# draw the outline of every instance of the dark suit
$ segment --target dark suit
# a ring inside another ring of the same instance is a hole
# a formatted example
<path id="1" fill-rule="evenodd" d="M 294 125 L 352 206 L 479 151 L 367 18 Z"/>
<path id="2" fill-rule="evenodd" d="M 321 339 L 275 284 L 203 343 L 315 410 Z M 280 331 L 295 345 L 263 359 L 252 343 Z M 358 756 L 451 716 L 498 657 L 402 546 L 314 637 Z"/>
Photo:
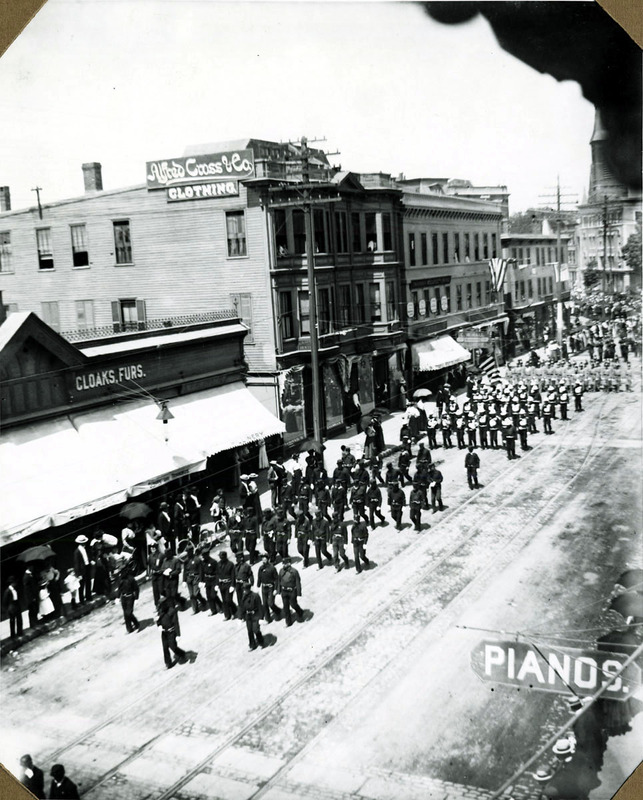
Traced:
<path id="1" fill-rule="evenodd" d="M 46 797 L 44 786 L 44 772 L 33 764 L 30 768 L 33 774 L 30 778 L 24 773 L 25 767 L 21 768 L 22 772 L 20 780 L 22 784 L 40 800 Z"/>
<path id="2" fill-rule="evenodd" d="M 22 619 L 22 614 L 17 589 L 14 585 L 12 593 L 11 587 L 7 587 L 2 596 L 2 604 L 5 608 L 10 621 L 10 634 L 11 638 L 22 635 L 23 628 Z M 13 592 L 15 592 L 16 597 L 14 598 Z"/>
<path id="3" fill-rule="evenodd" d="M 22 582 L 23 598 L 28 611 L 30 627 L 35 627 L 38 621 L 38 614 L 39 594 L 38 585 L 34 576 L 31 572 L 25 572 L 23 576 Z"/>
<path id="4" fill-rule="evenodd" d="M 74 570 L 80 582 L 79 598 L 81 602 L 87 601 L 91 599 L 91 565 L 89 555 L 85 546 L 85 553 L 87 557 L 87 562 L 86 564 L 79 546 L 74 550 L 73 557 Z"/>
<path id="5" fill-rule="evenodd" d="M 78 790 L 76 784 L 70 780 L 66 775 L 59 785 L 56 781 L 52 780 L 50 789 L 49 798 L 56 800 L 78 800 L 79 796 Z"/>

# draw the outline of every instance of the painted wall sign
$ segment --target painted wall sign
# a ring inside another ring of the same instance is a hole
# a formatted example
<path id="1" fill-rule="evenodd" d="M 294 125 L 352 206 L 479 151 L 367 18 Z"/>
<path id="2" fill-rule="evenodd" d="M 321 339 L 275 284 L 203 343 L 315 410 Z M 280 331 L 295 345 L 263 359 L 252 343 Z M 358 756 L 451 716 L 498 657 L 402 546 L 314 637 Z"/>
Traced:
<path id="1" fill-rule="evenodd" d="M 422 298 L 419 302 L 419 312 L 420 316 L 425 316 L 427 310 L 426 305 L 426 301 Z"/>
<path id="2" fill-rule="evenodd" d="M 451 283 L 451 278 L 450 274 L 445 276 L 439 276 L 414 280 L 411 281 L 409 285 L 411 290 L 412 290 L 435 286 L 448 285 Z"/>
<path id="3" fill-rule="evenodd" d="M 254 177 L 254 152 L 250 149 L 238 150 L 206 155 L 186 156 L 165 160 L 147 162 L 146 169 L 147 189 L 158 189 L 185 184 L 190 184 L 234 179 L 239 180 Z"/>
<path id="4" fill-rule="evenodd" d="M 146 374 L 141 363 L 136 364 L 124 365 L 112 368 L 97 370 L 90 372 L 86 372 L 76 375 L 74 383 L 76 391 L 80 392 L 107 386 L 123 383 L 127 381 L 144 378 Z"/>
<path id="5" fill-rule="evenodd" d="M 471 668 L 478 677 L 485 681 L 561 694 L 571 694 L 570 686 L 578 696 L 590 696 L 607 683 L 610 677 L 620 670 L 628 656 L 608 652 L 539 646 L 542 656 L 530 644 L 519 642 L 501 642 L 482 641 L 471 651 Z M 604 693 L 605 699 L 624 700 L 641 684 L 641 670 L 636 664 L 630 664 L 622 674 L 617 677 Z"/>
<path id="6" fill-rule="evenodd" d="M 430 300 L 430 305 L 431 311 L 433 314 L 437 313 L 438 307 L 438 303 L 436 298 L 432 297 Z"/>
<path id="7" fill-rule="evenodd" d="M 176 202 L 210 198 L 224 196 L 235 196 L 239 194 L 238 181 L 222 181 L 199 184 L 190 184 L 169 187 L 166 189 L 168 202 Z"/>

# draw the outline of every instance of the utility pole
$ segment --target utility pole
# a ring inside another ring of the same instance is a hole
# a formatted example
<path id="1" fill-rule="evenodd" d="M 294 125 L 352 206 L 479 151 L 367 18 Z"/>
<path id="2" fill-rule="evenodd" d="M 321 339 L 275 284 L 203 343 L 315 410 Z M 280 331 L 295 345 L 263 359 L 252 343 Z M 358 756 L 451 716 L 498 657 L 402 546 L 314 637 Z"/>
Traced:
<path id="1" fill-rule="evenodd" d="M 289 163 L 297 162 L 301 164 L 302 183 L 285 183 L 277 187 L 271 187 L 270 193 L 279 193 L 284 199 L 278 199 L 274 202 L 269 201 L 268 208 L 297 207 L 304 212 L 306 243 L 307 281 L 308 285 L 311 364 L 313 439 L 321 445 L 322 441 L 321 422 L 322 418 L 321 401 L 321 387 L 319 361 L 319 327 L 318 323 L 315 273 L 313 208 L 317 205 L 326 204 L 342 200 L 335 188 L 323 182 L 310 183 L 310 153 L 307 137 L 302 137 L 299 143 L 300 149 L 299 158 L 289 160 Z"/>
<path id="2" fill-rule="evenodd" d="M 554 265 L 554 275 L 556 306 L 556 336 L 559 347 L 562 347 L 564 321 L 563 316 L 562 283 L 562 252 L 561 229 L 562 216 L 561 215 L 561 197 L 575 197 L 575 195 L 561 195 L 560 177 L 557 174 L 556 195 L 555 193 L 556 205 L 556 261 Z"/>
<path id="3" fill-rule="evenodd" d="M 31 190 L 37 193 L 37 197 L 38 209 L 39 213 L 39 217 L 42 221 L 43 218 L 42 209 L 40 198 L 40 192 L 42 191 L 42 187 L 37 186 Z"/>

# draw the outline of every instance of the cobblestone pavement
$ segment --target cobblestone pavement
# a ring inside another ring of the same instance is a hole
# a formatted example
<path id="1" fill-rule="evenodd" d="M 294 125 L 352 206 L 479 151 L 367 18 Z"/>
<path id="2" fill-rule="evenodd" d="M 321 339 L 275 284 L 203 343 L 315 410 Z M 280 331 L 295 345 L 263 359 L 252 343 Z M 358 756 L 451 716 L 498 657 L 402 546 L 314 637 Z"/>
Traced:
<path id="1" fill-rule="evenodd" d="M 515 632 L 566 632 L 600 626 L 615 577 L 628 566 L 640 566 L 640 395 L 588 395 L 585 412 L 555 425 L 556 436 L 533 436 L 533 448 L 511 464 L 502 451 L 483 451 L 480 491 L 468 490 L 461 451 L 434 452 L 444 475 L 445 512 L 425 516 L 422 533 L 413 532 L 406 516 L 402 532 L 383 525 L 372 532 L 367 549 L 374 566 L 365 572 L 301 569 L 306 622 L 288 628 L 278 622 L 263 626 L 269 647 L 249 654 L 243 623 L 182 613 L 182 646 L 190 651 L 190 662 L 165 672 L 149 589 L 144 590 L 136 610 L 145 630 L 126 636 L 118 606 L 108 605 L 5 657 L 2 674 L 3 706 L 0 743 L 7 762 L 28 751 L 43 767 L 60 760 L 88 799 L 144 800 L 347 798 L 366 800 L 487 797 L 569 717 L 558 696 L 484 684 L 469 669 L 469 653 L 489 628 L 505 639 Z M 540 788 L 527 774 L 511 790 L 515 798 L 537 797 Z M 617 786 L 603 786 L 608 798 Z"/>

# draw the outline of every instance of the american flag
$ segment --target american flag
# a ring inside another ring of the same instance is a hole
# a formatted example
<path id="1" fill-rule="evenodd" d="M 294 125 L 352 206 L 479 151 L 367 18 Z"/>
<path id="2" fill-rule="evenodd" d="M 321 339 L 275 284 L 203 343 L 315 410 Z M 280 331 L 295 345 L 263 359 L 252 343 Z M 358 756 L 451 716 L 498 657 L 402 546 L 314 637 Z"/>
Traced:
<path id="1" fill-rule="evenodd" d="M 486 377 L 490 380 L 499 380 L 501 376 L 494 356 L 492 355 L 483 360 L 478 366 L 479 369 L 482 375 Z"/>
<path id="2" fill-rule="evenodd" d="M 489 266 L 492 282 L 492 288 L 494 292 L 498 292 L 502 291 L 507 264 L 507 260 L 500 258 L 494 258 L 489 261 Z"/>

